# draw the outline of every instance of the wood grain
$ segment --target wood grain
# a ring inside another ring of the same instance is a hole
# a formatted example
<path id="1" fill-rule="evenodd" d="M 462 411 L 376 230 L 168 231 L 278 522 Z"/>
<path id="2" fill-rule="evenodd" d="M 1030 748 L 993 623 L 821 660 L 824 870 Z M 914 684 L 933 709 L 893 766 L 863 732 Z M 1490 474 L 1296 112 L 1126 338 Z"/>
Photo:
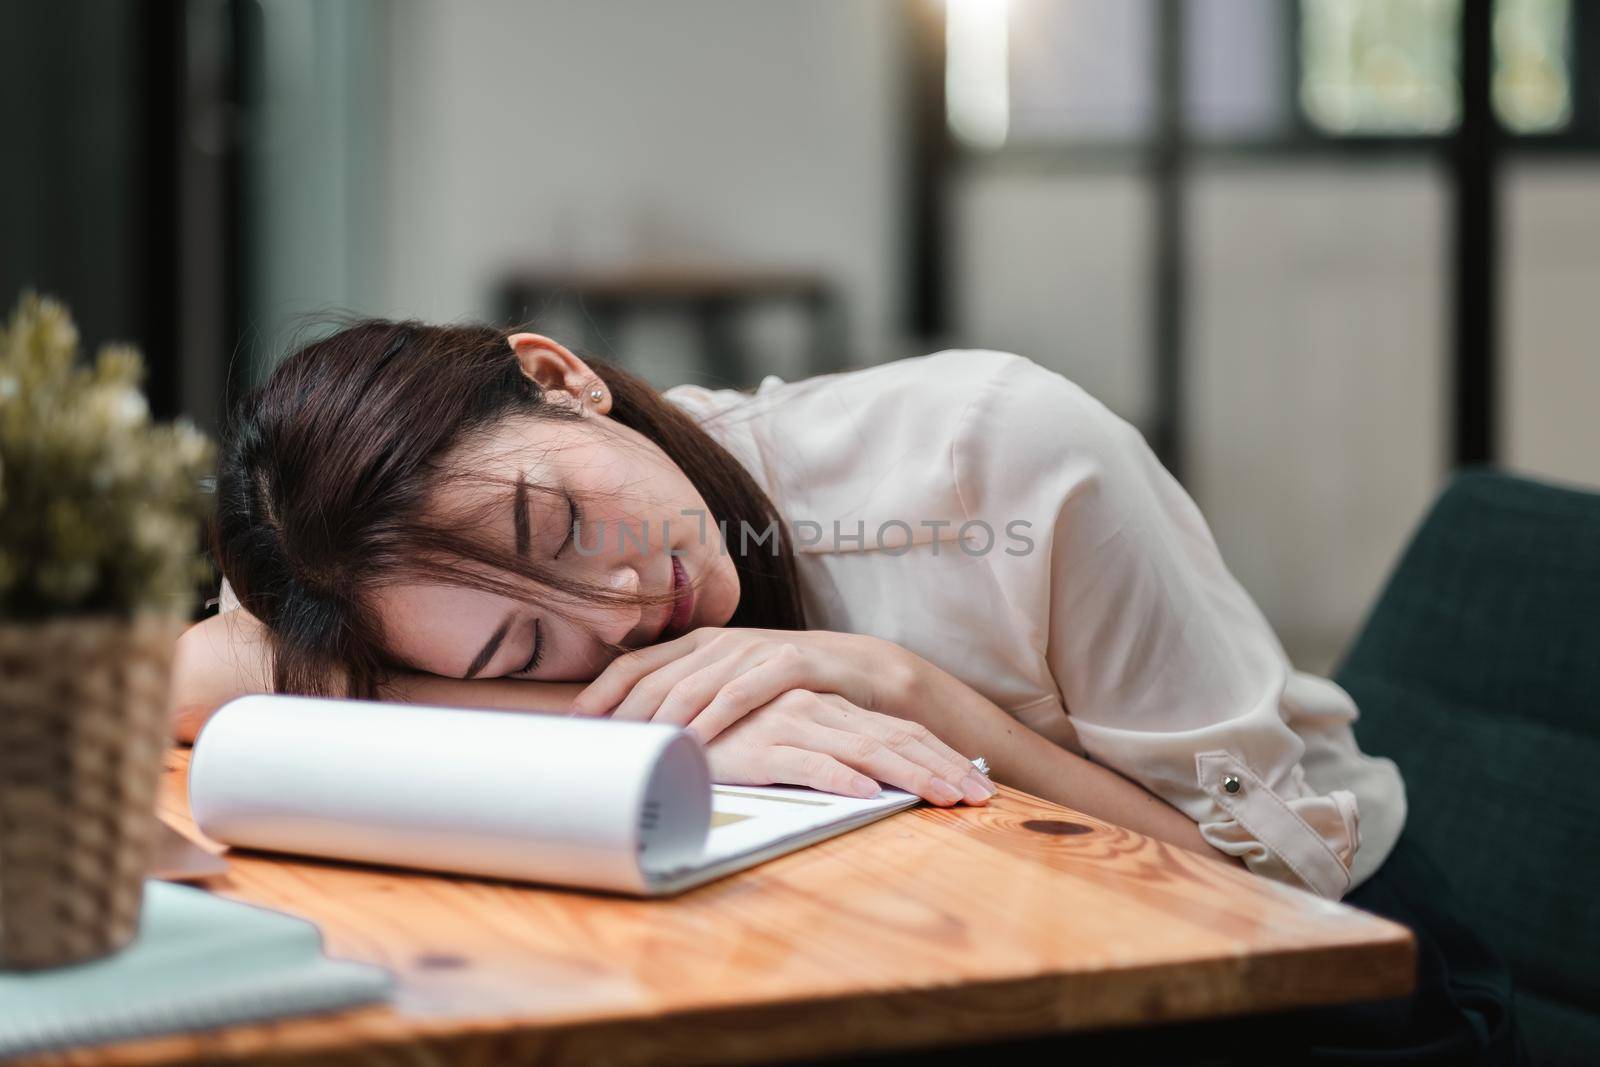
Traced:
<path id="1" fill-rule="evenodd" d="M 383 964 L 399 975 L 393 1004 L 330 1015 L 161 1038 L 34 1058 L 27 1063 L 97 1065 L 308 1061 L 358 1064 L 732 1064 L 1220 1016 L 1402 995 L 1411 989 L 1414 947 L 1406 929 L 1005 788 L 987 808 L 916 809 L 668 901 L 636 901 L 496 882 L 232 852 L 230 874 L 211 885 L 223 895 L 304 915 L 321 924 L 331 954 Z M 187 750 L 173 751 L 164 785 L 162 814 L 197 840 L 184 795 Z"/>

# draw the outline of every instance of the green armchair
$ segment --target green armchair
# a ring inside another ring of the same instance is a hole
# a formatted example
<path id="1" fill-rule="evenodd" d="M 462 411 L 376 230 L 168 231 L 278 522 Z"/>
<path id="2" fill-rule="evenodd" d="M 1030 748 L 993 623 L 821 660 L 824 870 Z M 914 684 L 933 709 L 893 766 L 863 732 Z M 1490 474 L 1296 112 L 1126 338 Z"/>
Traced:
<path id="1" fill-rule="evenodd" d="M 1336 677 L 1363 710 L 1356 732 L 1364 750 L 1396 760 L 1408 786 L 1408 830 L 1444 869 L 1477 928 L 1505 956 L 1517 984 L 1519 1023 L 1534 1064 L 1600 1064 L 1600 495 L 1547 486 L 1499 473 L 1472 472 L 1457 476 L 1424 520 Z"/>

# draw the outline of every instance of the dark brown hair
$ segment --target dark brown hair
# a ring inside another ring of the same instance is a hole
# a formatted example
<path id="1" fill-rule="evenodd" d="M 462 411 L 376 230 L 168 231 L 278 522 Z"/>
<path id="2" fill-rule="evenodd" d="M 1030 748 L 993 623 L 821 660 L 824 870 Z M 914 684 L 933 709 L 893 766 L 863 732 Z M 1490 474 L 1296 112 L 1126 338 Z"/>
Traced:
<path id="1" fill-rule="evenodd" d="M 241 602 L 268 630 L 274 688 L 280 692 L 329 694 L 343 678 L 347 695 L 372 699 L 391 673 L 403 668 L 387 645 L 370 598 L 375 587 L 402 577 L 464 585 L 512 597 L 526 598 L 531 582 L 562 596 L 593 602 L 655 602 L 573 582 L 487 537 L 473 536 L 484 516 L 430 517 L 425 504 L 442 479 L 472 475 L 449 467 L 451 456 L 514 416 L 577 421 L 572 408 L 552 402 L 523 371 L 503 331 L 486 326 L 362 320 L 299 349 L 243 400 L 231 421 L 220 456 L 212 544 L 216 560 Z M 613 396 L 611 417 L 655 443 L 684 472 L 722 528 L 740 583 L 740 601 L 729 626 L 804 628 L 791 546 L 772 504 L 745 469 L 686 414 L 642 380 L 609 363 L 589 362 Z M 740 525 L 760 531 L 776 526 L 777 541 L 747 546 Z"/>

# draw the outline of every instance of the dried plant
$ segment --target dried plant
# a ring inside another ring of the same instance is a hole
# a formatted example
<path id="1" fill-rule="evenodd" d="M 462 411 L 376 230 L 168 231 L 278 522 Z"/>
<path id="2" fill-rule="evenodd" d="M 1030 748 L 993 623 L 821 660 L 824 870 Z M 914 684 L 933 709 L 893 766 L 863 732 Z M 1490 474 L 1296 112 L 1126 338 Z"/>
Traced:
<path id="1" fill-rule="evenodd" d="M 91 365 L 80 362 L 78 333 L 64 305 L 27 292 L 0 333 L 0 617 L 23 620 L 70 613 L 132 614 L 143 610 L 186 615 L 206 567 L 198 551 L 198 532 L 206 501 L 200 485 L 214 458 L 210 440 L 183 419 L 171 424 L 154 424 L 140 387 L 145 369 L 138 351 L 125 345 L 103 345 Z"/>

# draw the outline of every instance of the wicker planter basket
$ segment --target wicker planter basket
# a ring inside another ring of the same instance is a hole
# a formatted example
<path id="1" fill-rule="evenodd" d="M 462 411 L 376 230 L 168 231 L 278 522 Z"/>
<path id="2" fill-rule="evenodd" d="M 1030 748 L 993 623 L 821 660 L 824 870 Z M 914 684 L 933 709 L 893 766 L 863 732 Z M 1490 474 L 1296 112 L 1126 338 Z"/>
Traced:
<path id="1" fill-rule="evenodd" d="M 168 671 L 181 622 L 153 615 L 130 619 L 84 616 L 25 623 L 0 623 L 0 970 L 45 967 L 89 960 L 125 946 L 136 932 L 155 828 L 154 802 L 167 738 Z"/>

